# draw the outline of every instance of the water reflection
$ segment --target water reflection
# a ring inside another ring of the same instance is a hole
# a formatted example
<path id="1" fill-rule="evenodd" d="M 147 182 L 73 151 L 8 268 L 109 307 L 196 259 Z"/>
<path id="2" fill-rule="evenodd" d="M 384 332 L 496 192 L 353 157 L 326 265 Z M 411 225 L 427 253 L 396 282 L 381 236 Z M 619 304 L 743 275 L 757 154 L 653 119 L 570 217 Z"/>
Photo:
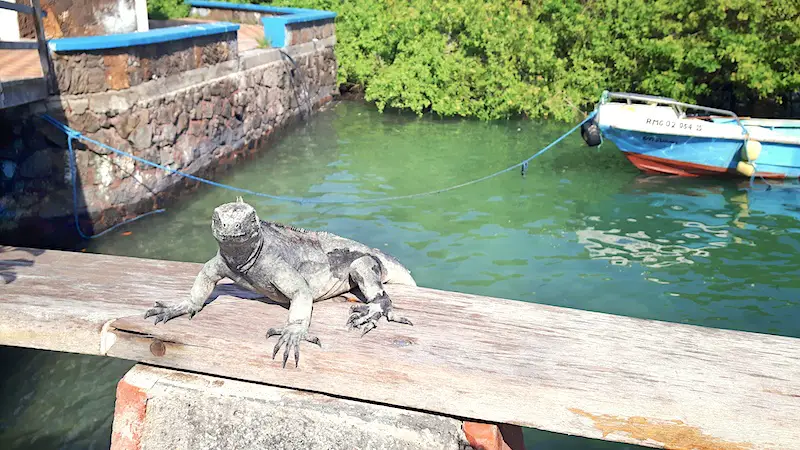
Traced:
<path id="1" fill-rule="evenodd" d="M 662 268 L 677 264 L 694 264 L 693 257 L 709 257 L 709 249 L 727 246 L 726 242 L 722 241 L 711 242 L 705 247 L 694 248 L 677 244 L 671 244 L 668 239 L 659 238 L 658 240 L 667 244 L 652 242 L 650 237 L 641 232 L 622 235 L 616 234 L 621 230 L 615 229 L 605 231 L 601 230 L 588 229 L 577 232 L 579 243 L 585 245 L 592 259 L 605 259 L 616 265 L 630 265 L 634 262 L 638 262 L 647 267 L 654 268 Z M 691 234 L 693 239 L 701 239 L 699 235 Z"/>
<path id="2" fill-rule="evenodd" d="M 134 364 L 129 361 L 91 356 L 0 346 L 0 379 L 3 388 L 0 392 L 0 449 L 68 449 L 83 450 L 108 448 L 111 436 L 112 413 L 114 409 L 116 383 Z"/>
<path id="3" fill-rule="evenodd" d="M 774 183 L 768 191 L 763 184 L 750 187 L 749 183 L 712 184 L 707 181 L 692 181 L 660 176 L 643 176 L 634 179 L 614 200 L 618 205 L 631 205 L 635 207 L 644 200 L 651 208 L 649 214 L 641 215 L 638 209 L 625 219 L 613 218 L 606 220 L 599 216 L 586 217 L 586 221 L 592 225 L 576 232 L 579 243 L 583 244 L 592 259 L 606 260 L 616 265 L 630 266 L 635 263 L 651 268 L 662 268 L 680 264 L 691 265 L 698 261 L 707 261 L 713 252 L 731 244 L 756 246 L 756 242 L 736 234 L 735 229 L 754 229 L 774 235 L 787 233 L 800 224 L 800 211 L 798 207 L 800 188 L 795 182 Z M 654 222 L 660 227 L 655 234 L 651 232 Z M 615 217 L 625 217 L 625 210 L 617 212 Z M 775 220 L 781 221 L 781 228 L 772 228 L 776 225 Z"/>
<path id="4" fill-rule="evenodd" d="M 615 285 L 627 284 L 639 290 L 632 298 L 617 299 L 614 306 L 604 306 L 604 311 L 633 310 L 632 305 L 644 306 L 638 316 L 702 325 L 795 336 L 800 336 L 799 315 L 800 284 L 796 278 L 800 265 L 800 241 L 794 237 L 800 230 L 800 186 L 795 182 L 774 183 L 769 191 L 763 183 L 752 187 L 745 181 L 675 179 L 669 177 L 636 176 L 605 204 L 595 205 L 590 214 L 576 220 L 575 237 L 590 260 L 609 265 L 608 271 L 615 273 Z"/>
<path id="5" fill-rule="evenodd" d="M 591 258 L 607 260 L 616 265 L 630 266 L 635 263 L 650 268 L 662 268 L 680 264 L 692 265 L 697 261 L 706 261 L 715 250 L 727 247 L 730 243 L 754 245 L 731 232 L 732 227 L 743 228 L 747 226 L 743 219 L 749 217 L 751 196 L 760 195 L 767 200 L 766 204 L 773 210 L 785 196 L 773 190 L 767 197 L 760 190 L 750 195 L 741 184 L 711 184 L 705 181 L 682 180 L 671 177 L 643 175 L 635 178 L 614 200 L 618 205 L 635 205 L 645 200 L 651 208 L 647 214 L 636 213 L 630 218 L 605 220 L 598 216 L 586 217 L 587 222 L 594 224 L 576 232 L 579 242 L 584 245 Z M 651 233 L 653 223 L 663 228 Z M 780 208 L 780 213 L 788 214 L 789 208 Z"/>

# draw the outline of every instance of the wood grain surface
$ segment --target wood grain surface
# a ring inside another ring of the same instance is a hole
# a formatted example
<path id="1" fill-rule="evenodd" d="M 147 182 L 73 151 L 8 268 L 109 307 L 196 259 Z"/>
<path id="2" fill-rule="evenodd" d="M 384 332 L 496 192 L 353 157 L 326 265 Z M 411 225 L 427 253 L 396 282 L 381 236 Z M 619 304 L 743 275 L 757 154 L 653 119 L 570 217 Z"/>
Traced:
<path id="1" fill-rule="evenodd" d="M 476 420 L 515 424 L 568 434 L 670 449 L 800 449 L 800 339 L 669 323 L 431 289 L 389 286 L 398 313 L 412 319 L 414 327 L 385 321 L 363 338 L 345 328 L 350 303 L 343 297 L 315 304 L 311 332 L 321 338 L 323 348 L 303 343 L 299 369 L 271 357 L 276 338 L 265 340 L 266 329 L 284 324 L 286 308 L 266 302 L 226 281 L 217 288 L 210 304 L 191 320 L 183 317 L 155 326 L 142 315 L 154 300 L 177 301 L 187 295 L 200 264 L 4 247 L 0 253 L 0 273 L 7 282 L 0 286 L 0 344 L 112 356 L 158 365 L 416 409 Z"/>

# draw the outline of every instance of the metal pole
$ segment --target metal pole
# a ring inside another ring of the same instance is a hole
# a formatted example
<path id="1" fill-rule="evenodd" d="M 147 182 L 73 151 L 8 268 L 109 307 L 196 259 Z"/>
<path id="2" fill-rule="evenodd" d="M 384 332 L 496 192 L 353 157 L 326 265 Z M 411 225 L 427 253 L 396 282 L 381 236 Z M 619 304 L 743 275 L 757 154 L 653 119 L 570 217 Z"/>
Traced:
<path id="1" fill-rule="evenodd" d="M 40 0 L 32 0 L 32 4 L 34 12 L 34 25 L 38 46 L 38 50 L 43 74 L 49 94 L 54 94 L 56 90 L 55 75 L 42 21 L 43 12 L 41 7 Z"/>

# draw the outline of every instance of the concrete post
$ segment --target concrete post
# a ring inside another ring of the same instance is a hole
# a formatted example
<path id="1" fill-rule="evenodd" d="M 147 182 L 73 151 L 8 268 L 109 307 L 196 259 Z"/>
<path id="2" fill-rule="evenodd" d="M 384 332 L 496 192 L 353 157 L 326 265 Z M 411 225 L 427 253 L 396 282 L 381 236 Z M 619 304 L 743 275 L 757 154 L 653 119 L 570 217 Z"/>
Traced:
<path id="1" fill-rule="evenodd" d="M 504 431 L 493 425 L 467 423 L 448 417 L 332 397 L 325 395 L 160 368 L 139 364 L 129 371 L 118 385 L 111 446 L 111 450 L 168 449 L 311 449 L 324 448 L 373 449 L 412 449 L 463 450 L 468 449 L 503 450 L 520 449 L 521 441 L 513 446 L 504 441 Z M 353 380 L 353 389 L 359 389 L 358 381 Z"/>
<path id="2" fill-rule="evenodd" d="M 146 0 L 134 0 L 134 7 L 136 18 L 136 31 L 140 32 L 149 31 L 149 22 L 147 10 L 147 4 Z"/>

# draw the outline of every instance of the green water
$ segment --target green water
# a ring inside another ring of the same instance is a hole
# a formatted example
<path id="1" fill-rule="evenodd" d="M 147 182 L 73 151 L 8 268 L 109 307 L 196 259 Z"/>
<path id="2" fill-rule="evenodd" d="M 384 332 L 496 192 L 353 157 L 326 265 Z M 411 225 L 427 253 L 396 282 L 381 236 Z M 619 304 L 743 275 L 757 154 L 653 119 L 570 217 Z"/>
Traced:
<path id="1" fill-rule="evenodd" d="M 629 164 L 609 141 L 599 149 L 586 148 L 577 133 L 531 163 L 526 179 L 516 171 L 449 193 L 410 200 L 346 206 L 300 205 L 245 196 L 263 218 L 344 235 L 387 250 L 408 266 L 421 286 L 653 319 L 800 337 L 800 240 L 796 238 L 800 224 L 800 190 L 786 184 L 769 191 L 745 191 L 746 183 L 643 176 Z M 529 156 L 570 128 L 572 124 L 519 121 L 488 123 L 423 118 L 389 113 L 382 115 L 359 103 L 340 103 L 286 134 L 258 159 L 246 162 L 219 182 L 286 196 L 312 196 L 335 200 L 411 194 L 466 181 L 506 167 Z M 115 383 L 130 364 L 118 361 L 6 349 L 0 355 L 4 364 L 14 364 L 19 368 L 3 386 L 0 447 L 25 447 L 46 432 L 54 445 L 46 448 L 86 448 L 92 443 L 107 447 Z M 163 214 L 149 217 L 89 243 L 86 251 L 151 258 L 203 262 L 216 251 L 208 223 L 213 207 L 234 199 L 236 194 L 209 187 Z M 525 430 L 529 449 L 618 449 L 634 447 Z M 56 417 L 61 426 L 49 429 Z"/>

